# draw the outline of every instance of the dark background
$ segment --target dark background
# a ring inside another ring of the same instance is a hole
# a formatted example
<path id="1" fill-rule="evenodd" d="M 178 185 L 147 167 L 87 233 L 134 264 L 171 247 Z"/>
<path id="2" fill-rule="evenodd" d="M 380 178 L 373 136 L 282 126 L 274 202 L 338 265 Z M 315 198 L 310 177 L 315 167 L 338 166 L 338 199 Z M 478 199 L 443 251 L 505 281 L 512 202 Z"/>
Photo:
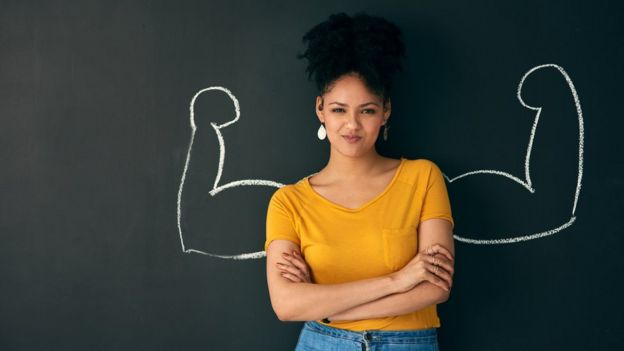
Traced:
<path id="1" fill-rule="evenodd" d="M 569 74 L 578 92 L 584 118 L 584 165 L 575 223 L 556 234 L 515 244 L 482 245 L 456 241 L 456 274 L 451 300 L 437 307 L 442 321 L 439 337 L 442 350 L 549 350 L 617 349 L 623 342 L 621 199 L 624 185 L 621 132 L 623 63 L 622 12 L 615 2 L 561 1 L 348 1 L 40 1 L 0 1 L 0 348 L 4 350 L 53 350 L 294 349 L 302 322 L 280 322 L 272 311 L 267 290 L 264 258 L 237 260 L 183 252 L 177 222 L 177 199 L 191 135 L 189 109 L 192 96 L 202 89 L 216 85 L 230 90 L 240 102 L 241 119 L 222 130 L 225 162 L 219 185 L 244 178 L 291 183 L 323 167 L 329 154 L 328 143 L 316 139 L 315 90 L 304 74 L 305 62 L 295 59 L 304 32 L 333 13 L 363 11 L 388 18 L 403 29 L 409 55 L 405 72 L 397 79 L 388 143 L 380 142 L 378 151 L 390 157 L 430 158 L 451 178 L 475 170 L 500 170 L 524 179 L 524 161 L 535 112 L 522 107 L 515 94 L 522 75 L 540 64 L 558 64 Z M 533 195 L 511 179 L 481 173 L 448 183 L 458 238 L 501 239 L 550 230 L 570 220 L 578 172 L 579 124 L 570 91 L 562 75 L 552 68 L 535 71 L 524 84 L 523 100 L 542 109 L 530 161 Z M 235 118 L 233 103 L 226 94 L 213 91 L 200 95 L 194 107 L 197 131 L 182 197 L 181 227 L 186 248 L 222 255 L 263 252 L 266 205 L 275 186 L 237 186 L 210 197 L 219 162 L 219 145 L 211 123 L 222 124 Z"/>

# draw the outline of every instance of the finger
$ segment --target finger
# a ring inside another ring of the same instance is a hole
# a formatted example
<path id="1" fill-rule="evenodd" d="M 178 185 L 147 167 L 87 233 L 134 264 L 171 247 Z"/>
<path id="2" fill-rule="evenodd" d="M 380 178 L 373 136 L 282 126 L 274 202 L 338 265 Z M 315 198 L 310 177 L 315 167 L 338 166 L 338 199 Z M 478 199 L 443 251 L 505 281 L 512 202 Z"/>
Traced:
<path id="1" fill-rule="evenodd" d="M 441 250 L 441 253 L 445 255 L 450 261 L 454 261 L 454 256 L 447 248 L 442 245 L 438 244 L 435 245 L 437 249 Z"/>
<path id="2" fill-rule="evenodd" d="M 299 277 L 294 275 L 287 272 L 280 272 L 280 274 L 281 276 L 294 282 L 301 282 L 301 281 Z"/>
<path id="3" fill-rule="evenodd" d="M 449 291 L 450 289 L 447 285 L 446 281 L 442 279 L 438 276 L 430 272 L 426 272 L 425 275 L 425 280 L 426 280 L 437 286 L 438 286 L 446 291 Z"/>
<path id="4" fill-rule="evenodd" d="M 309 270 L 306 262 L 299 256 L 292 256 L 292 258 L 290 261 L 290 262 L 303 272 L 306 274 L 308 274 Z"/>
<path id="5" fill-rule="evenodd" d="M 424 263 L 425 269 L 426 269 L 428 273 L 435 275 L 436 277 L 441 279 L 447 284 L 449 288 L 452 284 L 452 279 L 449 273 L 441 267 L 428 263 Z"/>
<path id="6" fill-rule="evenodd" d="M 454 268 L 452 262 L 448 260 L 445 256 L 438 254 L 434 256 L 425 256 L 425 260 L 426 259 L 428 263 L 432 264 L 435 266 L 440 266 L 443 268 L 452 275 L 454 274 Z"/>
<path id="7" fill-rule="evenodd" d="M 299 252 L 295 251 L 294 250 L 292 256 L 295 260 L 296 259 L 301 262 L 306 263 L 305 259 L 304 258 Z"/>
<path id="8" fill-rule="evenodd" d="M 310 274 L 310 270 L 309 267 L 306 262 L 302 259 L 298 258 L 294 258 L 291 262 L 295 267 L 297 270 L 297 272 L 300 276 L 305 282 L 312 282 Z"/>
<path id="9" fill-rule="evenodd" d="M 291 263 L 296 260 L 298 258 L 291 253 L 283 253 L 282 255 L 285 260 L 289 263 Z"/>
<path id="10" fill-rule="evenodd" d="M 279 263 L 277 263 L 278 267 L 284 271 L 285 271 L 295 276 L 299 277 L 299 279 L 305 280 L 306 278 L 306 274 L 302 272 L 296 267 L 292 265 L 287 265 Z"/>
<path id="11" fill-rule="evenodd" d="M 433 273 L 444 279 L 448 285 L 449 288 L 451 288 L 453 283 L 453 279 L 451 274 L 447 271 L 439 266 L 437 266 L 438 269 Z"/>
<path id="12" fill-rule="evenodd" d="M 437 253 L 432 255 L 427 255 L 427 249 L 423 249 L 418 255 L 420 260 L 428 263 L 432 263 L 436 262 L 440 265 L 446 267 L 444 268 L 450 271 L 454 271 L 454 265 L 452 260 L 449 260 L 447 256 L 441 253 Z"/>
<path id="13" fill-rule="evenodd" d="M 440 274 L 442 270 L 440 268 L 438 272 L 430 273 L 431 274 L 434 276 L 434 280 L 437 279 L 438 285 L 439 286 L 445 290 L 450 292 L 451 286 L 448 280 Z"/>
<path id="14" fill-rule="evenodd" d="M 290 265 L 278 264 L 278 266 L 281 271 L 281 272 L 290 274 L 291 276 L 296 277 L 300 280 L 306 280 L 305 275 L 302 274 L 297 268 Z"/>
<path id="15" fill-rule="evenodd" d="M 440 253 L 446 256 L 449 260 L 453 261 L 455 259 L 454 258 L 450 251 L 443 246 L 439 244 L 434 244 L 430 246 L 425 250 L 427 254 L 432 256 L 438 253 Z"/>
<path id="16" fill-rule="evenodd" d="M 305 281 L 311 283 L 312 281 L 310 274 L 309 266 L 307 264 L 304 257 L 297 251 L 296 250 L 292 250 L 292 254 L 284 257 L 287 257 L 291 263 L 295 265 L 300 269 L 302 274 L 303 274 Z"/>
<path id="17" fill-rule="evenodd" d="M 281 273 L 280 271 L 280 275 L 286 279 L 293 282 L 299 282 L 299 281 L 298 277 L 295 277 L 287 273 L 282 271 Z"/>
<path id="18" fill-rule="evenodd" d="M 426 266 L 428 271 L 433 274 L 439 278 L 443 279 L 448 287 L 450 288 L 452 285 L 452 279 L 449 273 L 444 269 L 439 266 L 431 265 L 432 264 L 427 264 Z"/>

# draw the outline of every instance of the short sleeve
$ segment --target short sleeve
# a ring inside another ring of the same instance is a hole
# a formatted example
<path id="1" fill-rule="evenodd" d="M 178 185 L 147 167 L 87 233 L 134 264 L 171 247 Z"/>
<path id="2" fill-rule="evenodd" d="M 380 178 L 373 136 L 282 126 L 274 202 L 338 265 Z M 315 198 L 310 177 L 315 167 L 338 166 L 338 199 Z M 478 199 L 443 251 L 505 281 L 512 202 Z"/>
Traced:
<path id="1" fill-rule="evenodd" d="M 424 196 L 420 218 L 420 222 L 433 218 L 449 219 L 454 229 L 454 220 L 452 216 L 451 207 L 449 198 L 443 175 L 436 163 L 430 162 L 431 166 L 427 184 L 427 189 Z"/>
<path id="2" fill-rule="evenodd" d="M 291 241 L 300 247 L 300 239 L 295 229 L 293 215 L 293 211 L 289 210 L 283 198 L 283 193 L 278 189 L 272 196 L 269 202 L 266 220 L 266 240 L 264 246 L 265 253 L 271 241 L 278 239 L 283 239 Z"/>

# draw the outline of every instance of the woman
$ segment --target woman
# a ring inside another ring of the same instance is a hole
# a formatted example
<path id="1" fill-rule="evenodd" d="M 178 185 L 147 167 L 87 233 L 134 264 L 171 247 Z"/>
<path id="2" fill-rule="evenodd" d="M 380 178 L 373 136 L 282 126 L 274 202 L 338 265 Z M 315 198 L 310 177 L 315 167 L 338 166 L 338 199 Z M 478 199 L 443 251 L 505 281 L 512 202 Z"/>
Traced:
<path id="1" fill-rule="evenodd" d="M 316 98 L 316 113 L 321 125 L 318 131 L 318 138 L 330 141 L 329 162 L 322 170 L 277 190 L 269 202 L 266 225 L 267 280 L 273 309 L 281 321 L 304 321 L 296 350 L 438 350 L 437 329 L 440 325 L 436 305 L 448 300 L 454 271 L 453 220 L 444 178 L 435 163 L 426 159 L 387 158 L 376 153 L 375 144 L 382 126 L 386 140 L 391 107 L 390 94 L 393 75 L 401 70 L 400 59 L 405 56 L 400 30 L 387 20 L 360 13 L 352 17 L 340 12 L 313 28 L 302 38 L 309 43 L 306 52 L 298 57 L 307 57 L 309 77 L 313 75 L 320 93 Z"/>

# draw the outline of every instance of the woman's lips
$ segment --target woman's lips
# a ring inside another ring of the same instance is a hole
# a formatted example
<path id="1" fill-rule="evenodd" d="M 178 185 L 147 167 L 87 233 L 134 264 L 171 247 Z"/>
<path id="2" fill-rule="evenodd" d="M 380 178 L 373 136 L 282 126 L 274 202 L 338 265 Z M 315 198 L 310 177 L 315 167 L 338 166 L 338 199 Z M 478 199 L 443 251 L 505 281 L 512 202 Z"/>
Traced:
<path id="1" fill-rule="evenodd" d="M 361 138 L 362 137 L 356 136 L 343 136 L 344 139 L 349 143 L 354 143 L 358 142 Z"/>

